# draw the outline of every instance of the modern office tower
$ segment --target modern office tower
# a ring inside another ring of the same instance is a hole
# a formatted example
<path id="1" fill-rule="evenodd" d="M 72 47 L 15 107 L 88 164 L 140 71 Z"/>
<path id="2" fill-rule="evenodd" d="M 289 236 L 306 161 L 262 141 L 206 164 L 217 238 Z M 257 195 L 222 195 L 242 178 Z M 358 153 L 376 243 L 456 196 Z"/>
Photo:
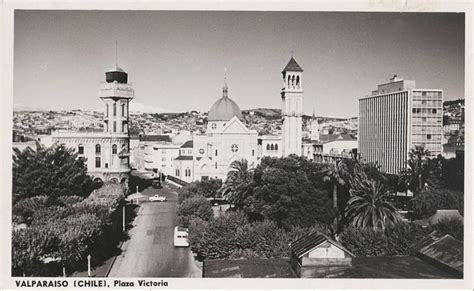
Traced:
<path id="1" fill-rule="evenodd" d="M 414 81 L 404 80 L 395 76 L 387 83 L 378 85 L 378 89 L 373 91 L 371 95 L 359 99 L 359 119 L 358 146 L 361 159 L 367 162 L 376 162 L 380 165 L 383 172 L 395 174 L 406 167 L 409 151 L 416 146 L 423 146 L 430 152 L 430 156 L 434 157 L 443 152 L 441 143 L 443 126 L 442 127 L 443 90 L 435 89 L 417 89 Z"/>

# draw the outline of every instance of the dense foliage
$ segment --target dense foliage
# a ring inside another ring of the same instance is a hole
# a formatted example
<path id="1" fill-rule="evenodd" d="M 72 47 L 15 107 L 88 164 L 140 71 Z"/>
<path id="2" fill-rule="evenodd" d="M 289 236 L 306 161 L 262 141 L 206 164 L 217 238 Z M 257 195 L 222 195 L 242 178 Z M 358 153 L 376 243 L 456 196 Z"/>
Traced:
<path id="1" fill-rule="evenodd" d="M 289 256 L 289 244 L 303 235 L 316 230 L 326 232 L 325 228 L 316 225 L 309 228 L 305 228 L 295 227 L 287 231 L 280 228 L 273 222 L 268 220 L 250 223 L 243 212 L 239 211 L 235 212 L 230 212 L 209 221 L 204 221 L 197 218 L 190 221 L 189 231 L 190 230 L 189 240 L 193 251 L 198 254 L 198 259 L 237 258 L 280 258 Z"/>
<path id="2" fill-rule="evenodd" d="M 203 196 L 194 196 L 184 200 L 177 206 L 177 218 L 179 226 L 188 227 L 189 225 L 189 221 L 194 218 L 198 218 L 207 221 L 213 217 L 213 211 L 210 202 Z"/>
<path id="3" fill-rule="evenodd" d="M 212 178 L 208 180 L 196 181 L 191 183 L 181 188 L 179 192 L 178 203 L 180 203 L 186 199 L 195 196 L 203 196 L 207 198 L 215 198 L 221 196 L 222 179 L 214 179 Z"/>
<path id="4" fill-rule="evenodd" d="M 427 233 L 420 227 L 414 224 L 402 223 L 397 223 L 388 226 L 384 229 L 363 228 L 349 227 L 345 229 L 340 238 L 342 245 L 357 256 L 384 256 L 407 255 L 411 254 L 411 248 L 415 242 L 427 235 Z"/>
<path id="5" fill-rule="evenodd" d="M 112 236 L 111 226 L 120 224 L 120 220 L 115 211 L 123 200 L 124 196 L 120 185 L 114 184 L 105 184 L 102 188 L 95 190 L 86 198 L 71 196 L 48 199 L 43 196 L 37 196 L 20 200 L 13 206 L 13 213 L 19 220 L 27 225 L 25 228 L 14 228 L 12 235 L 12 275 L 60 275 L 47 273 L 46 264 L 48 260 L 62 265 L 67 269 L 75 269 L 85 258 L 89 253 L 100 254 L 106 250 L 98 248 L 98 244 L 103 244 L 103 238 Z"/>
<path id="6" fill-rule="evenodd" d="M 79 157 L 73 150 L 61 145 L 47 148 L 37 144 L 36 151 L 28 147 L 22 151 L 15 148 L 13 158 L 13 185 L 14 201 L 26 198 L 37 196 L 44 195 L 50 198 L 75 195 L 85 197 L 93 190 L 91 178 L 87 174 L 87 169 L 83 158 Z"/>
<path id="7" fill-rule="evenodd" d="M 251 220 L 269 220 L 274 222 L 280 227 L 287 229 L 287 230 L 294 226 L 298 226 L 305 227 L 314 225 L 316 223 L 330 223 L 336 215 L 336 212 L 332 206 L 331 196 L 327 190 L 327 185 L 323 178 L 323 166 L 312 162 L 303 157 L 298 157 L 293 155 L 286 158 L 276 158 L 264 157 L 256 168 L 253 174 L 252 191 L 243 202 L 243 211 L 248 214 Z"/>
<path id="8" fill-rule="evenodd" d="M 464 205 L 463 201 L 464 199 L 464 193 L 462 192 L 454 191 L 446 189 L 434 188 L 436 189 L 425 189 L 410 201 L 409 205 L 409 209 L 411 212 L 413 218 L 418 219 L 428 218 L 429 217 L 436 213 L 436 210 L 441 209 L 463 209 Z"/>

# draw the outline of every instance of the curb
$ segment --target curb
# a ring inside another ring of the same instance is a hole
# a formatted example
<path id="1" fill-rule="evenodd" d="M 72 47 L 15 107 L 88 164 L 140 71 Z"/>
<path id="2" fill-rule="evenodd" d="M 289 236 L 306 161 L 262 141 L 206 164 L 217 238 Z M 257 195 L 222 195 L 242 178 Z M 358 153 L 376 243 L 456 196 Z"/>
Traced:
<path id="1" fill-rule="evenodd" d="M 116 260 L 119 255 L 118 255 L 114 256 L 114 257 L 108 268 L 106 272 L 105 277 L 108 277 L 111 270 Z M 121 249 L 124 243 L 124 241 L 122 241 L 119 246 L 120 250 Z"/>

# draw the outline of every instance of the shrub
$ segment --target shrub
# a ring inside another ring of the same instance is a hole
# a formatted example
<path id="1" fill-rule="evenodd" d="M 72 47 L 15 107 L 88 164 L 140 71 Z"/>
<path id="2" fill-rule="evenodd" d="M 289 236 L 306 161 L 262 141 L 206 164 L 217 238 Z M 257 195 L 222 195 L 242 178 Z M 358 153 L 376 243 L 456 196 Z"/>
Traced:
<path id="1" fill-rule="evenodd" d="M 413 218 L 417 219 L 421 219 L 429 217 L 436 213 L 437 209 L 458 209 L 463 208 L 463 203 L 464 193 L 462 192 L 454 191 L 446 189 L 429 189 L 421 192 L 411 200 L 409 205 L 409 209 L 412 213 Z"/>
<path id="2" fill-rule="evenodd" d="M 48 196 L 36 196 L 22 199 L 17 202 L 13 206 L 12 211 L 13 215 L 18 217 L 21 222 L 30 223 L 33 219 L 34 213 L 46 207 L 48 199 Z"/>
<path id="3" fill-rule="evenodd" d="M 389 226 L 385 229 L 379 229 L 375 230 L 371 228 L 364 228 L 360 229 L 351 227 L 345 229 L 340 238 L 342 245 L 357 256 L 388 256 L 409 255 L 413 253 L 411 247 L 419 240 L 429 234 L 418 225 L 401 222 Z"/>
<path id="4" fill-rule="evenodd" d="M 443 218 L 445 219 L 440 219 L 434 226 L 433 224 L 433 229 L 443 234 L 448 234 L 454 237 L 454 238 L 463 241 L 464 227 L 463 221 L 457 218 Z"/>

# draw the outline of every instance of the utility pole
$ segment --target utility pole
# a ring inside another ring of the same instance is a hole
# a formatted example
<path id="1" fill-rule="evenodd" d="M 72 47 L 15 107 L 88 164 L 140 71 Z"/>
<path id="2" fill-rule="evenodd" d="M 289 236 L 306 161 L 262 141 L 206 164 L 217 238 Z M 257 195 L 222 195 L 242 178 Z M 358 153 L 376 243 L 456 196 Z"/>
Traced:
<path id="1" fill-rule="evenodd" d="M 87 257 L 88 261 L 88 277 L 91 277 L 91 257 L 90 253 Z"/>
<path id="2" fill-rule="evenodd" d="M 123 205 L 123 232 L 125 232 L 125 228 L 126 224 L 125 226 L 126 221 L 125 216 L 125 205 Z"/>
<path id="3" fill-rule="evenodd" d="M 138 192 L 139 188 L 137 184 L 136 188 L 137 200 L 137 206 L 139 203 L 138 196 Z"/>

